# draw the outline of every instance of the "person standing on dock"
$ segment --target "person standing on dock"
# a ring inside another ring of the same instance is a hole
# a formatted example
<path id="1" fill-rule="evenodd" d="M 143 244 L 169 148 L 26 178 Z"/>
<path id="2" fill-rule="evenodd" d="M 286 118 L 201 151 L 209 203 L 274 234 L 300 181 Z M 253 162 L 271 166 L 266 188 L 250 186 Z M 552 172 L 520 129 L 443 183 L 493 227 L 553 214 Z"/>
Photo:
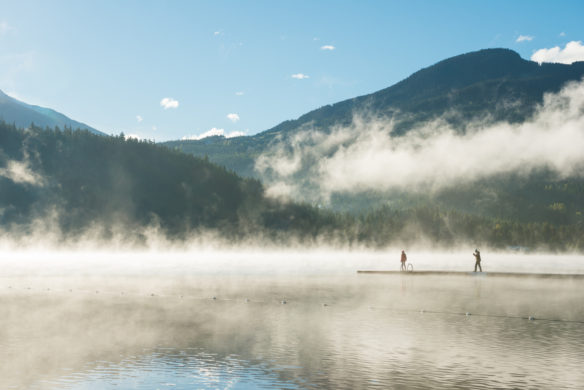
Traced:
<path id="1" fill-rule="evenodd" d="M 477 249 L 475 249 L 475 251 L 473 254 L 476 260 L 475 263 L 474 272 L 477 272 L 477 265 L 479 269 L 481 273 L 482 272 L 481 261 L 480 251 Z"/>
<path id="2" fill-rule="evenodd" d="M 406 271 L 406 264 L 407 258 L 406 254 L 404 250 L 402 250 L 401 255 L 401 262 L 400 271 Z"/>

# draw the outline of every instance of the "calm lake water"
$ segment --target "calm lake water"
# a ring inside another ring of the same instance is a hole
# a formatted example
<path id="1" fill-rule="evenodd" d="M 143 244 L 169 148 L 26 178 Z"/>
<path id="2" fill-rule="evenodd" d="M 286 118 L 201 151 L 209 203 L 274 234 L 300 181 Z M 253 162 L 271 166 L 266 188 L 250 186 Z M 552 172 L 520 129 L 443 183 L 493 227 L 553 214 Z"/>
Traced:
<path id="1" fill-rule="evenodd" d="M 584 387 L 584 280 L 571 280 L 469 276 L 360 275 L 352 272 L 333 272 L 325 266 L 318 272 L 289 272 L 295 266 L 288 264 L 285 272 L 242 272 L 246 267 L 230 272 L 201 272 L 205 268 L 187 267 L 182 263 L 164 261 L 140 267 L 138 260 L 132 267 L 108 264 L 100 267 L 70 262 L 44 267 L 4 263 L 0 284 L 0 389 L 362 389 L 411 388 L 426 389 L 479 388 L 579 389 Z M 359 260 L 354 266 L 371 266 L 370 260 Z M 346 270 L 355 268 L 344 262 Z"/>

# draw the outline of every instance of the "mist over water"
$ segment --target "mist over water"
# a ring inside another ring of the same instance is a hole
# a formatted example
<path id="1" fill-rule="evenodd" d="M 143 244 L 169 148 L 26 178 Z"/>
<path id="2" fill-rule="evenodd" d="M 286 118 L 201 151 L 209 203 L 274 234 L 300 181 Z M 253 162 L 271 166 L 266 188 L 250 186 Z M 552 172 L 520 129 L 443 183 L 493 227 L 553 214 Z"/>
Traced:
<path id="1" fill-rule="evenodd" d="M 55 252 L 42 255 L 34 252 L 2 253 L 0 280 L 0 310 L 4 313 L 0 328 L 0 344 L 5 352 L 0 357 L 0 387 L 23 389 L 88 389 L 119 388 L 153 389 L 232 388 L 486 388 L 580 388 L 584 382 L 580 368 L 584 317 L 582 280 L 499 278 L 479 276 L 365 275 L 355 273 L 359 269 L 399 270 L 399 249 L 385 252 L 228 250 L 180 252 Z M 483 270 L 576 273 L 584 271 L 584 256 L 502 254 L 483 250 Z M 452 270 L 471 271 L 475 261 L 469 252 L 427 253 L 408 252 L 408 259 L 419 270 Z"/>

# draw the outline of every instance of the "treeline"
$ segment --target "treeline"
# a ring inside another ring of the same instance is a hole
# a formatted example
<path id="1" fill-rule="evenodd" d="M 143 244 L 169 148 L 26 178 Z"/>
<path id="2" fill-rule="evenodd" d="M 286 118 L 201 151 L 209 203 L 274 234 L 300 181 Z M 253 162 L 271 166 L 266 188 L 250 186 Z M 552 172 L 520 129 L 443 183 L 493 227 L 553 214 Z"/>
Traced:
<path id="1" fill-rule="evenodd" d="M 548 222 L 536 222 L 524 223 L 516 221 L 474 215 L 452 210 L 445 211 L 435 207 L 423 207 L 404 210 L 395 210 L 388 207 L 384 207 L 361 217 L 357 217 L 359 229 L 358 237 L 373 246 L 381 246 L 387 237 L 393 237 L 395 241 L 407 245 L 421 242 L 442 247 L 453 247 L 466 244 L 472 244 L 504 249 L 512 247 L 523 250 L 584 251 L 584 226 L 582 222 L 569 225 L 558 225 Z"/>
<path id="2" fill-rule="evenodd" d="M 225 168 L 213 164 L 206 160 L 146 141 L 127 139 L 122 135 L 106 137 L 71 129 L 41 129 L 33 125 L 25 130 L 0 122 L 0 225 L 3 231 L 25 236 L 38 231 L 39 224 L 58 231 L 66 240 L 96 231 L 101 240 L 121 232 L 129 238 L 140 238 L 147 227 L 156 227 L 158 233 L 171 240 L 184 240 L 211 231 L 229 241 L 257 240 L 285 244 L 291 243 L 316 244 L 325 242 L 350 246 L 384 247 L 390 245 L 407 245 L 421 242 L 442 247 L 450 247 L 466 243 L 499 247 L 517 246 L 555 250 L 584 250 L 582 222 L 565 225 L 542 222 L 527 223 L 476 216 L 454 211 L 443 211 L 437 207 L 416 207 L 400 210 L 382 207 L 363 215 L 335 212 L 310 205 L 278 201 L 265 197 L 262 184 L 254 179 L 243 179 Z"/>
<path id="3" fill-rule="evenodd" d="M 4 211 L 0 216 L 0 222 L 5 228 L 26 226 L 31 221 L 49 218 L 66 234 L 72 235 L 97 225 L 106 231 L 121 227 L 137 231 L 144 226 L 155 223 L 166 235 L 183 238 L 194 229 L 216 229 L 227 234 L 235 234 L 243 224 L 259 218 L 254 212 L 263 213 L 271 206 L 264 202 L 262 185 L 253 179 L 244 179 L 208 161 L 158 146 L 151 142 L 126 139 L 123 135 L 110 137 L 97 136 L 85 131 L 66 129 L 43 129 L 32 126 L 24 131 L 8 124 L 0 124 L 0 168 L 4 174 L 0 176 L 0 206 Z M 29 179 L 38 176 L 36 182 Z"/>

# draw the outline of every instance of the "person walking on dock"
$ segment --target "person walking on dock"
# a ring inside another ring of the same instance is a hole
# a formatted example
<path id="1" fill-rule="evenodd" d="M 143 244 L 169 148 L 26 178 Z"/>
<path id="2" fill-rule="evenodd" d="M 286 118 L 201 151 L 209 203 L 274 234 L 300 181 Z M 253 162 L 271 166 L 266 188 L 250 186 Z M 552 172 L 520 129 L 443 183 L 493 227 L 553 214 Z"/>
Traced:
<path id="1" fill-rule="evenodd" d="M 477 249 L 475 249 L 475 251 L 473 254 L 476 260 L 475 263 L 474 272 L 477 272 L 477 265 L 479 269 L 481 273 L 482 272 L 481 261 L 480 251 Z"/>
<path id="2" fill-rule="evenodd" d="M 401 262 L 400 271 L 406 271 L 406 264 L 407 258 L 406 254 L 404 250 L 402 250 L 401 255 Z"/>

